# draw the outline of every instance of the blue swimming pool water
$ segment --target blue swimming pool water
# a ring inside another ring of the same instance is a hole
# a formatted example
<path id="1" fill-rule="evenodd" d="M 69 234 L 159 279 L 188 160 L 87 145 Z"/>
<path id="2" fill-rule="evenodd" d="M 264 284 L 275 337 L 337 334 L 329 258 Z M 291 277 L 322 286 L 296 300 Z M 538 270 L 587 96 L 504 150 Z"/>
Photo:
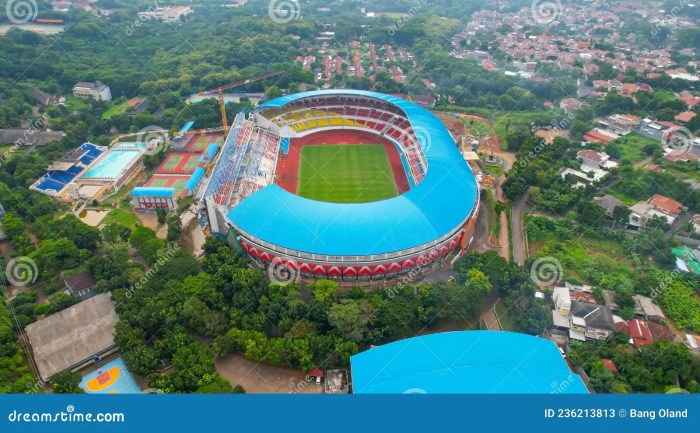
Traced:
<path id="1" fill-rule="evenodd" d="M 147 147 L 146 143 L 132 142 L 121 142 L 116 145 L 117 147 L 122 148 L 135 148 L 133 147 L 139 148 L 143 148 Z"/>
<path id="2" fill-rule="evenodd" d="M 139 154 L 138 150 L 131 150 L 113 149 L 108 152 L 108 154 L 89 171 L 85 174 L 84 178 L 114 179 L 118 177 Z"/>
<path id="3" fill-rule="evenodd" d="M 106 389 L 99 391 L 92 391 L 87 389 L 87 382 L 95 378 L 100 374 L 98 370 L 96 370 L 83 377 L 83 378 L 79 386 L 84 389 L 87 393 L 100 394 L 140 394 L 141 391 L 130 372 L 127 369 L 121 357 L 120 357 L 98 369 L 105 373 L 106 372 L 113 367 L 119 367 L 120 373 L 116 382 Z"/>

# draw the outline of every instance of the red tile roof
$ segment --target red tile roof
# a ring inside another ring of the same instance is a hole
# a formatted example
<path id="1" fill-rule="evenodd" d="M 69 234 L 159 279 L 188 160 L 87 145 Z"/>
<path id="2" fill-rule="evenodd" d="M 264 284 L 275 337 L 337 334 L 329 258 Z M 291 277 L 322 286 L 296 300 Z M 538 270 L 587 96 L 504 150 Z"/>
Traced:
<path id="1" fill-rule="evenodd" d="M 681 113 L 680 113 L 674 117 L 675 120 L 681 122 L 689 122 L 698 115 L 694 112 L 690 111 L 686 111 Z"/>
<path id="2" fill-rule="evenodd" d="M 656 194 L 650 199 L 649 199 L 648 203 L 660 209 L 672 214 L 680 214 L 681 212 L 682 204 L 670 198 L 666 197 L 662 195 Z"/>
<path id="3" fill-rule="evenodd" d="M 665 169 L 659 165 L 655 164 L 651 164 L 644 167 L 648 170 L 650 170 L 660 172 L 665 172 Z"/>
<path id="4" fill-rule="evenodd" d="M 612 360 L 610 359 L 601 359 L 602 364 L 609 370 L 614 374 L 617 374 L 618 371 L 616 366 Z"/>
<path id="5" fill-rule="evenodd" d="M 602 163 L 602 158 L 600 154 L 598 152 L 588 149 L 590 150 L 585 150 L 578 152 L 578 156 L 581 158 L 589 159 L 598 163 Z"/>
<path id="6" fill-rule="evenodd" d="M 636 347 L 647 345 L 653 343 L 653 339 L 647 323 L 646 321 L 638 319 L 634 319 L 629 321 L 629 326 L 630 334 Z"/>
<path id="7" fill-rule="evenodd" d="M 583 137 L 586 141 L 603 143 L 604 144 L 608 144 L 615 140 L 614 138 L 600 133 L 594 130 L 591 130 L 585 133 Z"/>

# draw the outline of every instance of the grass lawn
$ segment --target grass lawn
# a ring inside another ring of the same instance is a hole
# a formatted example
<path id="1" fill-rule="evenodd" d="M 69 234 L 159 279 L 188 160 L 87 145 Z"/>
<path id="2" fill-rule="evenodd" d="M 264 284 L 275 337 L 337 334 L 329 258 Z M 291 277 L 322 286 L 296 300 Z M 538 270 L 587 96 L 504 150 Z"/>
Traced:
<path id="1" fill-rule="evenodd" d="M 132 213 L 128 211 L 121 209 L 114 209 L 102 220 L 102 224 L 114 223 L 129 227 L 133 227 L 138 222 L 138 218 Z"/>
<path id="2" fill-rule="evenodd" d="M 112 105 L 102 114 L 101 118 L 107 120 L 105 119 L 109 119 L 113 116 L 122 114 L 126 112 L 128 108 L 128 106 L 126 102 L 122 102 L 124 103 L 113 105 Z"/>
<path id="3" fill-rule="evenodd" d="M 87 103 L 71 94 L 66 95 L 66 106 L 71 110 L 81 110 L 87 108 Z"/>
<path id="4" fill-rule="evenodd" d="M 306 146 L 302 149 L 299 172 L 298 195 L 315 200 L 336 203 L 364 203 L 388 199 L 397 195 L 397 189 L 390 164 L 384 146 L 378 144 L 362 145 L 322 145 Z"/>
<path id="5" fill-rule="evenodd" d="M 501 301 L 500 301 L 495 305 L 495 310 L 501 325 L 504 331 L 513 331 L 515 328 L 513 319 L 510 315 Z"/>
<path id="6" fill-rule="evenodd" d="M 644 151 L 645 147 L 652 145 L 659 146 L 658 142 L 640 135 L 634 133 L 620 137 L 607 146 L 609 152 L 612 147 L 618 151 L 620 160 L 628 160 L 633 164 L 644 160 L 647 156 Z"/>
<path id="7" fill-rule="evenodd" d="M 561 263 L 565 280 L 576 280 L 587 283 L 593 283 L 585 278 L 587 267 L 602 271 L 611 276 L 615 275 L 632 280 L 638 271 L 633 264 L 627 257 L 621 246 L 616 241 L 595 239 L 584 236 L 573 240 L 562 241 L 553 234 L 547 238 L 529 242 L 530 256 L 549 256 L 554 257 Z"/>
<path id="8" fill-rule="evenodd" d="M 637 203 L 638 201 L 621 193 L 616 191 L 612 188 L 609 188 L 605 190 L 606 194 L 608 194 L 613 196 L 620 200 L 626 206 L 631 206 Z"/>
<path id="9" fill-rule="evenodd" d="M 474 135 L 480 134 L 482 137 L 491 135 L 490 129 L 488 125 L 482 121 L 474 119 L 462 119 L 463 123 L 467 129 L 469 134 L 470 133 Z"/>

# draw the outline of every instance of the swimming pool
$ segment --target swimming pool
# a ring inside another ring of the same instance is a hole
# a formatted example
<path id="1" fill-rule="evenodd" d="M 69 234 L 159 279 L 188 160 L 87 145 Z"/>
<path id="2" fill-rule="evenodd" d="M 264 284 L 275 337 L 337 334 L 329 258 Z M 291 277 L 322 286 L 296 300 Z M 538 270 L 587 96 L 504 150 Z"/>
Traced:
<path id="1" fill-rule="evenodd" d="M 115 149 L 111 149 L 104 158 L 97 163 L 93 168 L 86 173 L 83 177 L 87 179 L 115 179 L 120 176 L 140 153 L 138 150 Z"/>
<path id="2" fill-rule="evenodd" d="M 140 394 L 141 392 L 133 377 L 127 369 L 121 357 L 113 361 L 90 373 L 84 376 L 79 386 L 90 394 Z"/>
<path id="3" fill-rule="evenodd" d="M 136 147 L 137 148 L 146 148 L 147 144 L 146 143 L 136 142 L 121 142 L 116 145 L 116 147 L 123 148 L 132 148 Z"/>

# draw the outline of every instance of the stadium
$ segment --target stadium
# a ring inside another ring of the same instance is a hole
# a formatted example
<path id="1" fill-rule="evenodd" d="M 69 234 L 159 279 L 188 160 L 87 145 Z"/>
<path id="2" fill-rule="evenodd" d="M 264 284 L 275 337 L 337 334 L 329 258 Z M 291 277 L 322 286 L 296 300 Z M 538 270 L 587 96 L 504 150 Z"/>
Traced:
<path id="1" fill-rule="evenodd" d="M 213 232 L 225 236 L 232 247 L 237 247 L 278 281 L 294 278 L 329 278 L 342 281 L 385 280 L 413 272 L 426 272 L 443 263 L 454 252 L 457 257 L 471 243 L 478 206 L 478 187 L 475 177 L 444 125 L 428 111 L 405 99 L 367 91 L 329 90 L 294 94 L 261 104 L 250 113 L 239 113 L 232 125 L 204 194 L 209 224 Z"/>

